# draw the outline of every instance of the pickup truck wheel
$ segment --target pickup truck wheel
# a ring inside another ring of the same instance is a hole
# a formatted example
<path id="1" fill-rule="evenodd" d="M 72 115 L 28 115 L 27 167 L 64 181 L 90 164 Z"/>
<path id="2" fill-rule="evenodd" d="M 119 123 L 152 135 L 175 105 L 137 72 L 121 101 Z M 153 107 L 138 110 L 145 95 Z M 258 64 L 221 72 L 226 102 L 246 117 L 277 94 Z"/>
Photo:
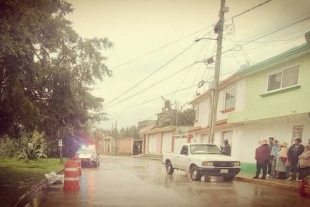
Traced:
<path id="1" fill-rule="evenodd" d="M 198 173 L 198 169 L 197 166 L 192 166 L 190 170 L 190 175 L 192 180 L 197 181 L 199 181 L 201 179 L 201 175 Z"/>
<path id="2" fill-rule="evenodd" d="M 169 160 L 166 164 L 166 170 L 167 174 L 171 175 L 171 173 L 172 175 L 174 171 L 174 167 L 173 169 L 171 162 Z"/>
<path id="3" fill-rule="evenodd" d="M 226 181 L 230 181 L 234 180 L 235 177 L 234 176 L 231 176 L 227 177 L 223 177 L 223 180 Z"/>

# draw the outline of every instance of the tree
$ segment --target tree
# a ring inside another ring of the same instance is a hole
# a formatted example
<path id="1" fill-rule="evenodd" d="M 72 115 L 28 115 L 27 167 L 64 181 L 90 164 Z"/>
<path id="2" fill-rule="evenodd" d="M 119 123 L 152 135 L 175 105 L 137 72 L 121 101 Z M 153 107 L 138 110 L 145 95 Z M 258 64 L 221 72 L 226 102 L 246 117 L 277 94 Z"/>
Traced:
<path id="1" fill-rule="evenodd" d="M 192 107 L 193 108 L 186 109 L 186 110 L 179 113 L 178 116 L 178 125 L 184 126 L 188 126 L 193 125 L 194 122 L 193 121 L 195 120 L 196 112 L 194 108 Z"/>
<path id="2" fill-rule="evenodd" d="M 55 139 L 60 130 L 62 134 L 78 134 L 83 132 L 90 121 L 98 121 L 106 118 L 102 110 L 103 99 L 96 97 L 91 94 L 92 87 L 96 80 L 102 81 L 104 76 L 110 76 L 111 73 L 103 62 L 106 60 L 101 51 L 112 47 L 112 43 L 106 38 L 102 39 L 98 38 L 88 39 L 80 37 L 72 28 L 71 23 L 65 19 L 65 15 L 73 11 L 72 5 L 62 0 L 1 0 L 0 5 L 1 10 L 0 15 L 0 135 L 8 135 L 12 137 L 20 137 L 20 131 L 31 133 L 36 130 L 44 132 L 47 137 Z"/>
<path id="3" fill-rule="evenodd" d="M 174 110 L 170 109 L 170 110 L 163 111 L 161 115 L 157 121 L 157 124 L 159 127 L 172 126 L 176 125 L 181 126 L 188 126 L 193 125 L 193 120 L 194 122 L 196 113 L 194 108 L 192 107 L 193 108 L 189 108 L 183 111 L 179 110 Z"/>
<path id="4" fill-rule="evenodd" d="M 136 139 L 140 138 L 139 137 L 138 128 L 135 126 L 130 126 L 132 127 L 128 127 L 125 129 L 126 128 L 121 128 L 119 133 L 119 137 L 123 138 L 124 137 L 128 137 Z"/>

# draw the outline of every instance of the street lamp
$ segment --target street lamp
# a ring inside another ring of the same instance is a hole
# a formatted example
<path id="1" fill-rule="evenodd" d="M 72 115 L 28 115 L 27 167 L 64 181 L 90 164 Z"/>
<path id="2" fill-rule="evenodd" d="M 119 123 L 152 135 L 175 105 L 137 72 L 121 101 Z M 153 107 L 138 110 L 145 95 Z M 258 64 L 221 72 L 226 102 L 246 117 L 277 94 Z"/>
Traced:
<path id="1" fill-rule="evenodd" d="M 218 39 L 210 38 L 198 38 L 200 39 L 196 38 L 197 39 L 193 41 L 196 42 L 198 42 L 203 39 L 213 40 L 217 40 Z"/>

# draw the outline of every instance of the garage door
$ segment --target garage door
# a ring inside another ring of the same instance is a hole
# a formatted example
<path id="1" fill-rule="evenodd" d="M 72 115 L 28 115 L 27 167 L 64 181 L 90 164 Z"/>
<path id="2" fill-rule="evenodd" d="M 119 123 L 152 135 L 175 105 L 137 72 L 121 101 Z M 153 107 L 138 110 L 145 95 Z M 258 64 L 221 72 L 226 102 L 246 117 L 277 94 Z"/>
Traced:
<path id="1" fill-rule="evenodd" d="M 149 139 L 148 152 L 150 153 L 154 153 L 152 154 L 156 153 L 156 150 L 157 140 L 155 135 L 149 135 Z"/>
<path id="2" fill-rule="evenodd" d="M 187 143 L 187 135 L 175 135 L 175 139 L 173 140 L 175 140 L 174 145 L 174 153 L 179 153 L 183 144 L 186 143 Z"/>
<path id="3" fill-rule="evenodd" d="M 173 134 L 172 132 L 168 133 L 163 133 L 162 149 L 162 152 L 171 152 L 171 142 Z"/>

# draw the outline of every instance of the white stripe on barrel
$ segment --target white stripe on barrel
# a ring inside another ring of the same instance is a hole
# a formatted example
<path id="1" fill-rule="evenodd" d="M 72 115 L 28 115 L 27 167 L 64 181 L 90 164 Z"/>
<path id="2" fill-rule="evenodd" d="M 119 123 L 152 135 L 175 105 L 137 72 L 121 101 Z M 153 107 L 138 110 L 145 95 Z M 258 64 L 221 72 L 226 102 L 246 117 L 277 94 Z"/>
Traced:
<path id="1" fill-rule="evenodd" d="M 78 168 L 65 168 L 65 171 L 78 171 Z"/>

